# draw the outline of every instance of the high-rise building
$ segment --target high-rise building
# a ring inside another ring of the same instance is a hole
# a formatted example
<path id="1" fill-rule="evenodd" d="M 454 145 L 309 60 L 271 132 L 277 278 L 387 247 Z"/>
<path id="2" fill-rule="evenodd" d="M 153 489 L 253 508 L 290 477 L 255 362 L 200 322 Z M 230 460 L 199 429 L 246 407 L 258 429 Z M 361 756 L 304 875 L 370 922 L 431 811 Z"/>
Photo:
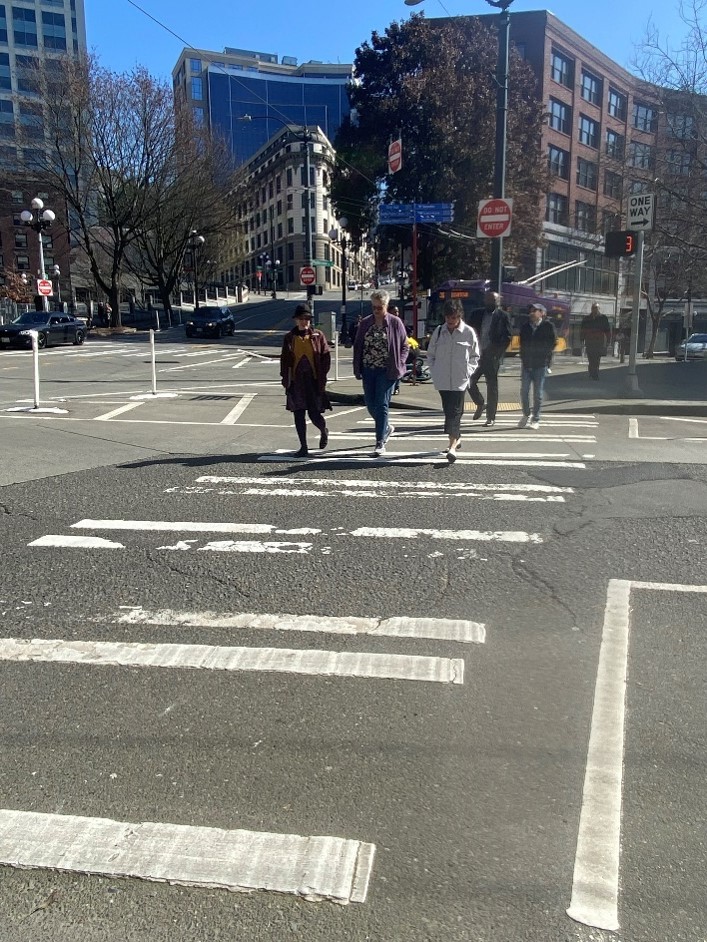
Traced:
<path id="1" fill-rule="evenodd" d="M 175 98 L 191 105 L 197 122 L 206 123 L 210 130 L 222 135 L 229 145 L 238 166 L 245 163 L 286 125 L 318 126 L 329 140 L 333 140 L 339 127 L 350 110 L 347 87 L 352 78 L 352 65 L 311 61 L 298 65 L 296 58 L 226 47 L 222 53 L 184 48 L 173 71 Z"/>
<path id="2" fill-rule="evenodd" d="M 43 164 L 44 120 L 40 73 L 67 56 L 77 56 L 86 52 L 86 35 L 84 0 L 18 0 L 14 3 L 0 3 L 0 284 L 5 283 L 6 275 L 23 274 L 31 282 L 39 267 L 38 235 L 22 225 L 20 214 L 37 195 L 56 213 L 57 223 L 43 234 L 45 269 L 50 275 L 56 265 L 61 273 L 60 278 L 68 291 L 69 240 L 66 225 L 66 208 L 41 179 L 37 169 Z"/>

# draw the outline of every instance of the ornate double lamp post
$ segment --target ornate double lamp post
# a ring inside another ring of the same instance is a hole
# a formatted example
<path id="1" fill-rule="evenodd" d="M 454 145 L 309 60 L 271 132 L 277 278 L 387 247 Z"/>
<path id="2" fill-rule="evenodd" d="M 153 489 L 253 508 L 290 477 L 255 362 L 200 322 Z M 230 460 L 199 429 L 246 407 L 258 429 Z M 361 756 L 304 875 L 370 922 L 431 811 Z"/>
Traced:
<path id="1" fill-rule="evenodd" d="M 56 217 L 53 211 L 44 207 L 44 203 L 38 196 L 31 201 L 31 210 L 26 209 L 21 212 L 20 217 L 23 224 L 30 228 L 38 234 L 40 268 L 39 275 L 42 280 L 46 280 L 44 253 L 42 234 L 44 230 L 50 228 Z M 43 310 L 48 313 L 49 307 L 49 301 L 47 296 L 43 295 L 42 300 Z"/>
<path id="2" fill-rule="evenodd" d="M 192 257 L 192 265 L 194 284 L 194 311 L 198 312 L 200 308 L 199 303 L 199 274 L 198 270 L 199 260 L 199 253 L 205 242 L 205 238 L 199 234 L 197 230 L 193 229 L 190 234 L 188 242 Z"/>

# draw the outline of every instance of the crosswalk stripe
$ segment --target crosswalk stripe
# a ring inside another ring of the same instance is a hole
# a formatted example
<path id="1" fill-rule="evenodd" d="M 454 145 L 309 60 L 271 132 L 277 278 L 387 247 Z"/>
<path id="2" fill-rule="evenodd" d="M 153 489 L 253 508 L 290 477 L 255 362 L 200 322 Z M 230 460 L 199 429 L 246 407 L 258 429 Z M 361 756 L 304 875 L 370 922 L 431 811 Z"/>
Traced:
<path id="1" fill-rule="evenodd" d="M 184 626 L 217 629 L 247 629 L 363 635 L 405 638 L 419 638 L 481 644 L 485 642 L 485 625 L 473 621 L 435 618 L 391 617 L 386 618 L 352 617 L 254 613 L 219 613 L 211 611 L 191 612 L 168 610 L 149 611 L 142 608 L 136 608 L 116 615 L 119 624 L 165 626 Z"/>
<path id="2" fill-rule="evenodd" d="M 258 456 L 257 461 L 262 463 L 287 462 L 317 464 L 340 464 L 363 463 L 380 465 L 417 465 L 446 464 L 444 457 L 436 452 L 425 457 L 415 454 L 396 452 L 383 457 L 378 457 L 356 454 L 317 456 L 310 456 L 306 458 L 296 458 L 290 450 L 281 453 L 267 454 Z M 586 469 L 586 464 L 582 462 L 543 460 L 520 460 L 502 457 L 464 458 L 457 455 L 456 465 L 488 465 L 510 467 L 559 468 Z"/>
<path id="3" fill-rule="evenodd" d="M 471 446 L 480 443 L 522 443 L 527 445 L 534 441 L 544 445 L 552 443 L 565 444 L 592 444 L 597 442 L 596 435 L 572 435 L 514 434 L 475 433 L 463 440 Z M 446 441 L 447 436 L 442 433 L 427 434 L 423 432 L 419 433 L 415 431 L 396 436 L 391 442 L 440 441 Z M 368 432 L 330 432 L 330 438 L 339 440 L 348 439 L 373 441 Z"/>
<path id="4" fill-rule="evenodd" d="M 574 494 L 574 488 L 565 486 L 519 483 L 515 484 L 467 483 L 456 483 L 410 482 L 352 479 L 338 477 L 330 479 L 320 478 L 298 478 L 298 482 L 323 486 L 345 486 L 350 488 L 403 490 L 408 491 L 413 488 L 418 490 L 491 491 L 500 492 L 509 491 L 555 494 Z M 291 478 L 275 476 L 265 478 L 261 477 L 202 475 L 196 479 L 197 483 L 252 484 L 275 483 L 273 484 L 290 483 Z"/>
<path id="5" fill-rule="evenodd" d="M 0 641 L 0 660 L 11 662 L 72 663 L 93 665 L 218 670 L 238 672 L 274 672 L 312 675 L 388 679 L 457 684 L 463 684 L 464 660 L 429 656 L 330 651 L 312 649 L 259 648 L 180 644 L 154 644 L 115 642 L 71 641 L 60 639 L 34 639 L 30 641 L 3 637 Z"/>
<path id="6" fill-rule="evenodd" d="M 391 528 L 361 527 L 355 530 L 350 531 L 348 535 L 356 537 L 378 538 L 387 539 L 414 538 L 425 536 L 431 539 L 439 540 L 490 541 L 532 543 L 539 543 L 544 542 L 539 534 L 516 531 L 451 530 L 418 528 Z"/>
<path id="7" fill-rule="evenodd" d="M 83 519 L 71 525 L 72 528 L 85 529 L 197 532 L 208 532 L 293 535 L 313 535 L 321 533 L 321 530 L 306 527 L 287 529 L 280 529 L 270 524 L 256 524 L 225 522 L 166 521 L 149 520 Z"/>
<path id="8" fill-rule="evenodd" d="M 235 495 L 291 498 L 298 497 L 335 497 L 339 496 L 359 498 L 396 498 L 401 495 L 391 492 L 381 492 L 341 488 L 336 490 L 319 490 L 314 487 L 306 488 L 266 487 L 246 486 L 244 487 L 218 491 L 219 496 Z M 415 492 L 405 492 L 405 500 L 413 499 L 419 500 L 464 498 L 470 500 L 478 500 L 496 502 L 541 503 L 564 503 L 566 499 L 561 495 L 537 496 L 507 493 L 483 494 L 466 491 L 455 491 L 449 492 L 435 491 Z M 189 495 L 209 493 L 215 489 L 195 486 L 168 488 L 165 492 Z"/>
<path id="9" fill-rule="evenodd" d="M 306 836 L 146 822 L 131 823 L 99 818 L 0 809 L 0 862 L 6 865 L 136 878 L 181 885 L 239 890 L 266 890 L 298 895 L 312 901 L 327 899 L 341 903 L 365 902 L 375 854 L 374 844 L 328 836 Z"/>
<path id="10" fill-rule="evenodd" d="M 256 397 L 257 394 L 246 394 L 241 399 L 239 403 L 222 419 L 220 424 L 225 425 L 234 425 L 239 417 L 244 413 L 246 409 Z"/>
<path id="11" fill-rule="evenodd" d="M 39 547 L 89 548 L 93 549 L 98 548 L 125 549 L 124 544 L 111 541 L 99 537 L 87 536 L 63 535 L 45 535 L 29 543 L 28 546 Z"/>

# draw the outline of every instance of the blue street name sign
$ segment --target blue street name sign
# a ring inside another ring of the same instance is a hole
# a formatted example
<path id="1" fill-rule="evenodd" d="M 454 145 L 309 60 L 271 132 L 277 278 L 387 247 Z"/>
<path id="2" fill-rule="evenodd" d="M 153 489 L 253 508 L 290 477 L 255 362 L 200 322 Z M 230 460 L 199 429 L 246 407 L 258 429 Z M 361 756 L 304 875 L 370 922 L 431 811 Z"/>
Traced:
<path id="1" fill-rule="evenodd" d="M 452 222 L 454 217 L 454 203 L 393 203 L 391 204 L 381 204 L 379 208 L 379 221 L 381 225 L 398 224 L 411 224 L 415 222 L 436 223 Z"/>

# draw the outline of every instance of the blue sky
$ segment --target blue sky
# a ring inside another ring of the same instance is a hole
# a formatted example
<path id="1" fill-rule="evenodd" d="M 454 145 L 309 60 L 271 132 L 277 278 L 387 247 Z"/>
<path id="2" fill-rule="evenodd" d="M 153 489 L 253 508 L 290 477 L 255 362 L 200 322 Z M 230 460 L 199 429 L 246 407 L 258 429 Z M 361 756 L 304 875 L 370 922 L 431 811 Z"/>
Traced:
<path id="1" fill-rule="evenodd" d="M 85 0 L 89 48 L 98 54 L 103 65 L 119 72 L 141 63 L 157 76 L 168 78 L 184 45 L 219 51 L 229 46 L 298 57 L 299 62 L 315 59 L 333 62 L 352 62 L 355 48 L 370 36 L 373 30 L 383 31 L 393 20 L 407 18 L 411 13 L 424 10 L 428 17 L 495 12 L 484 0 L 425 0 L 424 4 L 410 9 L 399 0 L 269 0 L 263 5 L 242 0 L 133 0 L 155 20 L 151 20 L 128 0 Z M 635 44 L 641 40 L 650 17 L 664 35 L 679 40 L 684 30 L 677 14 L 677 0 L 552 0 L 548 9 L 582 36 L 626 68 L 631 65 Z M 512 11 L 543 9 L 543 5 L 532 0 L 515 0 Z M 181 38 L 178 38 L 153 21 L 158 20 Z"/>

